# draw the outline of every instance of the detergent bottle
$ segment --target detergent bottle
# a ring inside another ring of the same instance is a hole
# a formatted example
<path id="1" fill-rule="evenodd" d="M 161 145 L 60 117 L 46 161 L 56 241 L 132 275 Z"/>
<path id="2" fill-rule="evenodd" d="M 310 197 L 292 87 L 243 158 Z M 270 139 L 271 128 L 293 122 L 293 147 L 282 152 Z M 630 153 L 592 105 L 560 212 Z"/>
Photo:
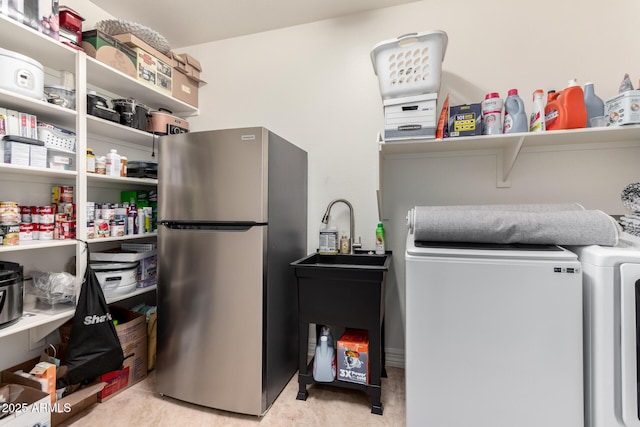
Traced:
<path id="1" fill-rule="evenodd" d="M 313 365 L 313 377 L 315 381 L 322 382 L 331 382 L 335 380 L 336 374 L 336 360 L 333 345 L 329 345 L 327 335 L 321 335 L 319 344 L 316 347 Z"/>
<path id="2" fill-rule="evenodd" d="M 503 131 L 502 120 L 503 100 L 499 97 L 499 93 L 493 92 L 486 95 L 485 99 L 482 103 L 482 134 L 485 135 L 501 134 Z"/>
<path id="3" fill-rule="evenodd" d="M 530 121 L 529 132 L 545 131 L 545 122 L 544 103 L 543 99 L 544 93 L 542 89 L 536 89 L 533 94 L 533 110 L 531 114 Z"/>
<path id="4" fill-rule="evenodd" d="M 505 102 L 505 113 L 504 118 L 503 133 L 508 134 L 506 133 L 527 132 L 528 130 L 528 122 L 523 102 L 521 98 L 519 97 L 517 89 L 510 89 L 508 92 L 508 96 Z"/>
<path id="5" fill-rule="evenodd" d="M 591 81 L 584 84 L 584 100 L 587 111 L 587 121 L 586 126 L 591 128 L 591 119 L 595 117 L 604 116 L 604 103 L 602 99 L 595 94 L 594 85 Z"/>
<path id="6" fill-rule="evenodd" d="M 551 95 L 545 109 L 545 124 L 547 130 L 585 128 L 587 121 L 587 112 L 584 100 L 584 93 L 581 87 L 577 83 L 575 79 L 569 82 L 569 86 L 559 93 Z"/>

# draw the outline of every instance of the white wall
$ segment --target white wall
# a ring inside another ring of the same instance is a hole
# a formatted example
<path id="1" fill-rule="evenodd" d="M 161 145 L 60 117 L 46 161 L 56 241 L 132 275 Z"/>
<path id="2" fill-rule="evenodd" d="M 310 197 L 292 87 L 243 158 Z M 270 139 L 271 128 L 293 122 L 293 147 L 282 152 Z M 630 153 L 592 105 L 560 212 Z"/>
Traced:
<path id="1" fill-rule="evenodd" d="M 577 78 L 579 83 L 594 81 L 597 94 L 604 99 L 615 95 L 625 71 L 630 73 L 635 86 L 640 78 L 640 57 L 636 53 L 635 21 L 640 12 L 640 2 L 623 0 L 611 8 L 594 0 L 539 1 L 534 3 L 487 0 L 481 3 L 424 1 L 351 16 L 179 49 L 191 53 L 203 63 L 203 79 L 209 83 L 200 89 L 200 116 L 189 120 L 195 130 L 263 125 L 309 151 L 309 251 L 315 251 L 322 212 L 333 198 L 344 197 L 354 204 L 357 236 L 362 236 L 364 247 L 372 247 L 378 218 L 375 193 L 378 186 L 378 148 L 375 140 L 383 125 L 382 106 L 376 77 L 368 54 L 376 43 L 407 33 L 440 29 L 448 32 L 449 42 L 444 62 L 441 94 L 450 92 L 452 104 L 480 102 L 488 92 L 498 91 L 504 99 L 509 88 L 517 88 L 530 112 L 532 90 L 563 89 L 570 78 Z M 625 184 L 639 178 L 636 169 L 640 154 L 635 147 L 578 151 L 529 151 L 521 154 L 511 176 L 512 188 L 495 188 L 495 155 L 425 157 L 413 160 L 392 160 L 385 162 L 385 187 L 388 245 L 394 252 L 394 268 L 397 278 L 388 286 L 386 337 L 387 351 L 401 358 L 404 346 L 403 307 L 403 251 L 405 234 L 404 219 L 407 207 L 420 204 L 447 204 L 579 201 L 589 208 L 600 208 L 613 214 L 624 213 L 618 197 Z M 333 216 L 340 230 L 348 230 L 346 210 L 340 207 Z"/>

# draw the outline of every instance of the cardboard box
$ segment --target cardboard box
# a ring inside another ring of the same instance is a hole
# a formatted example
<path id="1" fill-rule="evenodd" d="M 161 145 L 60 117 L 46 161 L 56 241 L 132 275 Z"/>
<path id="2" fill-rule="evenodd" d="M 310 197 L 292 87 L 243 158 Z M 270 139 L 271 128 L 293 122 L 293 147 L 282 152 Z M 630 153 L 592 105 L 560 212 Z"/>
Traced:
<path id="1" fill-rule="evenodd" d="M 127 365 L 124 369 L 110 372 L 100 376 L 100 381 L 106 384 L 104 388 L 98 393 L 98 400 L 102 403 L 128 387 L 130 369 Z"/>
<path id="2" fill-rule="evenodd" d="M 52 406 L 50 402 L 48 394 L 40 390 L 40 384 L 37 380 L 25 378 L 13 372 L 21 370 L 28 371 L 39 362 L 40 359 L 36 358 L 8 369 L 0 373 L 0 382 L 5 382 L 25 385 L 35 389 L 40 393 L 46 396 L 44 402 L 52 411 L 47 413 L 50 418 L 50 426 L 55 427 L 70 418 L 80 413 L 90 406 L 98 402 L 98 393 L 105 385 L 105 383 L 97 382 L 80 388 L 60 399 Z M 18 424 L 22 427 L 25 425 L 36 425 L 35 421 L 33 424 L 23 423 Z M 0 427 L 7 427 L 1 421 L 0 422 Z M 13 424 L 8 424 L 8 426 L 13 426 Z"/>
<path id="3" fill-rule="evenodd" d="M 4 141 L 4 162 L 14 164 L 16 165 L 29 166 L 30 158 L 30 144 L 21 143 L 12 141 Z"/>
<path id="4" fill-rule="evenodd" d="M 52 363 L 46 362 L 38 362 L 31 370 L 29 373 L 33 375 L 37 378 L 44 379 L 46 382 L 46 390 L 43 391 L 47 392 L 50 396 L 52 405 L 56 399 L 56 365 Z"/>
<path id="5" fill-rule="evenodd" d="M 369 384 L 368 346 L 368 332 L 365 330 L 351 329 L 347 329 L 342 336 L 337 342 L 337 380 L 362 384 Z"/>
<path id="6" fill-rule="evenodd" d="M 176 68 L 173 74 L 172 89 L 172 96 L 175 98 L 195 107 L 198 107 L 199 100 L 198 99 L 198 94 L 200 82 L 194 80 L 184 73 L 180 71 L 180 69 Z"/>
<path id="7" fill-rule="evenodd" d="M 113 319 L 118 320 L 118 325 L 116 325 L 116 329 L 123 351 L 125 358 L 122 370 L 112 372 L 104 375 L 101 379 L 105 378 L 109 378 L 110 387 L 98 396 L 98 400 L 102 402 L 147 377 L 147 331 L 146 316 L 120 307 L 112 306 L 110 309 Z M 126 378 L 126 386 L 124 386 Z"/>
<path id="8" fill-rule="evenodd" d="M 91 30 L 82 32 L 82 47 L 86 54 L 133 78 L 137 78 L 137 53 L 123 43 L 108 35 L 97 30 Z"/>
<path id="9" fill-rule="evenodd" d="M 58 10 L 59 0 L 0 0 L 0 13 L 8 16 L 14 20 L 41 32 L 57 40 L 59 39 L 59 33 L 57 24 L 59 19 L 59 15 Z M 53 21 L 54 25 L 50 24 Z"/>
<path id="10" fill-rule="evenodd" d="M 200 80 L 200 75 L 202 68 L 200 62 L 192 56 L 187 53 L 181 53 L 177 56 L 185 61 L 180 64 L 180 68 L 190 77 L 195 80 Z"/>
<path id="11" fill-rule="evenodd" d="M 482 106 L 479 102 L 474 104 L 469 104 L 453 106 L 449 108 L 449 137 L 468 136 L 482 135 L 482 124 L 481 120 L 482 116 Z"/>
<path id="12" fill-rule="evenodd" d="M 616 126 L 630 124 L 640 123 L 640 90 L 628 90 L 606 101 L 604 112 L 606 126 Z"/>
<path id="13" fill-rule="evenodd" d="M 6 384 L 10 395 L 18 395 L 15 401 L 4 403 L 0 403 L 0 410 L 3 414 L 7 411 L 12 413 L 0 420 L 0 427 L 48 426 L 51 425 L 52 416 L 48 409 L 51 405 L 49 394 L 39 389 L 40 385 L 37 381 L 32 380 L 7 372 L 0 373 L 0 383 Z M 19 411 L 13 412 L 18 407 Z"/>
<path id="14" fill-rule="evenodd" d="M 397 140 L 412 139 L 435 138 L 438 117 L 437 110 L 437 93 L 428 94 L 384 100 L 384 116 L 385 120 L 384 133 L 384 139 L 390 141 Z"/>

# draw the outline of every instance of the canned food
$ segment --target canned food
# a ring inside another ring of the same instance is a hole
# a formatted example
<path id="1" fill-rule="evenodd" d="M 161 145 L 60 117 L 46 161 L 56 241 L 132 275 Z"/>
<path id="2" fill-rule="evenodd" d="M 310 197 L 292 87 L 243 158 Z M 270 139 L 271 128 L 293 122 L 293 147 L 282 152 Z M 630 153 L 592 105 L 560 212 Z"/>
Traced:
<path id="1" fill-rule="evenodd" d="M 71 203 L 73 202 L 73 186 L 52 186 L 52 197 L 51 201 L 53 204 L 62 203 L 66 202 Z"/>
<path id="2" fill-rule="evenodd" d="M 32 223 L 31 207 L 32 206 L 20 206 L 21 222 L 24 223 Z"/>
<path id="3" fill-rule="evenodd" d="M 107 220 L 103 219 L 95 219 L 94 222 L 95 237 L 98 238 L 104 238 L 109 236 L 110 234 L 109 222 Z"/>
<path id="4" fill-rule="evenodd" d="M 53 206 L 40 206 L 38 207 L 39 217 L 40 215 L 39 222 L 41 224 L 53 224 L 54 222 L 55 207 Z"/>
<path id="5" fill-rule="evenodd" d="M 0 226 L 3 229 L 4 233 L 3 245 L 19 245 L 19 238 L 20 226 L 16 224 L 14 225 L 4 225 Z"/>
<path id="6" fill-rule="evenodd" d="M 125 221 L 123 220 L 114 220 L 110 222 L 110 235 L 113 237 L 125 236 Z"/>
<path id="7" fill-rule="evenodd" d="M 55 227 L 53 223 L 48 223 L 50 224 L 39 224 L 38 229 L 39 227 L 39 239 L 42 240 L 52 240 L 54 236 L 54 227 Z"/>
<path id="8" fill-rule="evenodd" d="M 20 223 L 21 218 L 20 208 L 17 202 L 3 201 L 0 204 L 0 222 L 5 225 L 16 224 Z"/>
<path id="9" fill-rule="evenodd" d="M 37 206 L 30 206 L 31 217 L 32 221 L 30 222 L 38 224 L 40 223 L 40 218 L 39 207 Z"/>
<path id="10" fill-rule="evenodd" d="M 33 240 L 33 230 L 34 228 L 32 223 L 21 223 L 19 226 L 19 240 L 22 241 L 28 241 Z"/>
<path id="11" fill-rule="evenodd" d="M 92 220 L 95 219 L 96 206 L 94 202 L 87 202 L 86 206 L 87 212 L 87 216 L 88 220 Z"/>
<path id="12" fill-rule="evenodd" d="M 32 223 L 33 227 L 33 240 L 39 240 L 40 230 L 40 224 L 36 223 Z"/>
<path id="13" fill-rule="evenodd" d="M 110 221 L 115 219 L 115 209 L 109 204 L 104 204 L 101 210 L 101 219 L 102 219 Z"/>
<path id="14" fill-rule="evenodd" d="M 76 237 L 76 222 L 75 220 L 71 220 L 69 221 L 65 221 L 60 223 L 61 228 L 60 229 L 60 239 L 75 239 Z"/>
<path id="15" fill-rule="evenodd" d="M 93 220 L 89 220 L 88 222 L 87 220 L 87 239 L 92 239 L 96 236 L 94 228 L 94 222 Z"/>

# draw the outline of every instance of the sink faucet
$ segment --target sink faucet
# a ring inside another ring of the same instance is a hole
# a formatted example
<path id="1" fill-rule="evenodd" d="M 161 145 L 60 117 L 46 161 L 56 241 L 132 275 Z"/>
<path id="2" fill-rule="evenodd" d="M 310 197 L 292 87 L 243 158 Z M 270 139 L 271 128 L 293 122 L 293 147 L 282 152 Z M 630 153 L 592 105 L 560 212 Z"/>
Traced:
<path id="1" fill-rule="evenodd" d="M 355 235 L 354 231 L 355 227 L 354 214 L 353 207 L 351 203 L 345 199 L 336 199 L 331 201 L 326 210 L 324 214 L 322 219 L 322 223 L 328 224 L 331 209 L 335 203 L 341 202 L 347 205 L 349 209 L 350 219 L 350 233 L 349 240 L 350 254 L 354 254 L 354 247 L 361 247 L 361 243 L 355 243 Z"/>

